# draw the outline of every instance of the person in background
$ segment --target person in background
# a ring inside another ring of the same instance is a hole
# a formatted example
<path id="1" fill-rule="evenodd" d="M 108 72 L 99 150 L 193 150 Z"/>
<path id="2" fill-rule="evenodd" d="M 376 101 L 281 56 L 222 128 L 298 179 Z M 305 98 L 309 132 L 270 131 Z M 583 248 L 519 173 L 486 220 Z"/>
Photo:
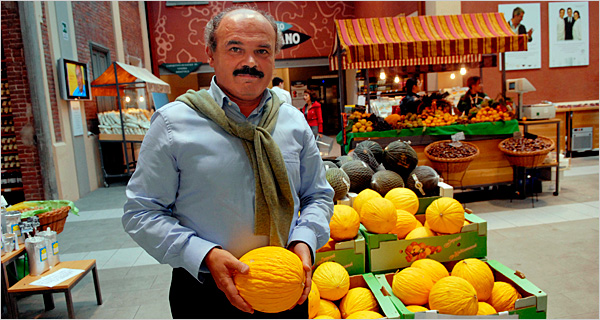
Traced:
<path id="1" fill-rule="evenodd" d="M 565 10 L 564 8 L 560 8 L 559 13 L 559 18 L 557 22 L 557 41 L 561 41 L 565 40 L 565 22 L 564 20 Z"/>
<path id="2" fill-rule="evenodd" d="M 573 30 L 572 29 L 573 36 L 573 40 L 582 40 L 582 23 L 580 19 L 580 15 L 579 11 L 575 10 L 573 14 L 574 19 Z"/>
<path id="3" fill-rule="evenodd" d="M 569 8 L 567 8 L 567 17 L 564 18 L 565 30 L 565 40 L 573 40 L 573 26 L 575 22 L 574 18 L 572 16 L 572 10 L 569 6 Z"/>
<path id="4" fill-rule="evenodd" d="M 322 116 L 321 105 L 318 101 L 318 98 L 315 92 L 311 90 L 305 90 L 303 97 L 306 103 L 301 110 L 305 117 L 307 122 L 311 129 L 316 140 L 317 136 L 322 137 L 323 129 L 323 120 Z"/>
<path id="5" fill-rule="evenodd" d="M 509 20 L 509 26 L 511 27 L 512 31 L 519 35 L 523 34 L 527 34 L 528 36 L 528 42 L 532 42 L 532 35 L 533 29 L 530 29 L 527 31 L 525 26 L 520 23 L 522 22 L 524 15 L 524 11 L 521 7 L 516 7 L 513 11 L 511 20 Z"/>
<path id="6" fill-rule="evenodd" d="M 173 268 L 169 299 L 172 318 L 308 318 L 307 296 L 311 288 L 311 272 L 316 250 L 329 241 L 329 222 L 333 213 L 333 190 L 326 179 L 321 158 L 311 130 L 299 111 L 291 105 L 284 103 L 267 87 L 274 71 L 275 57 L 283 45 L 283 38 L 272 15 L 261 11 L 233 6 L 214 16 L 205 27 L 205 41 L 209 64 L 216 71 L 208 90 L 189 91 L 155 112 L 141 147 L 136 169 L 127 186 L 122 224 L 125 230 L 144 250 L 161 263 L 169 264 Z M 233 281 L 234 274 L 251 272 L 252 268 L 238 259 L 250 250 L 265 246 L 285 247 L 299 257 L 306 277 L 304 290 L 295 307 L 278 314 L 262 313 L 254 310 L 240 295 Z"/>
<path id="7" fill-rule="evenodd" d="M 285 102 L 289 104 L 292 104 L 291 96 L 289 92 L 284 89 L 284 80 L 278 77 L 274 77 L 272 81 L 272 91 L 273 91 L 277 94 L 280 99 L 280 101 Z"/>
<path id="8" fill-rule="evenodd" d="M 467 85 L 469 89 L 460 99 L 458 103 L 457 107 L 460 113 L 468 113 L 472 107 L 477 107 L 486 99 L 490 98 L 483 92 L 483 88 L 481 84 L 481 79 L 477 76 L 472 76 L 467 79 Z"/>
<path id="9" fill-rule="evenodd" d="M 417 93 L 420 91 L 418 79 L 411 78 L 406 81 L 405 87 L 406 95 L 401 101 L 399 106 L 401 115 L 405 115 L 411 113 L 416 114 L 418 111 L 418 107 L 420 103 L 420 98 Z"/>

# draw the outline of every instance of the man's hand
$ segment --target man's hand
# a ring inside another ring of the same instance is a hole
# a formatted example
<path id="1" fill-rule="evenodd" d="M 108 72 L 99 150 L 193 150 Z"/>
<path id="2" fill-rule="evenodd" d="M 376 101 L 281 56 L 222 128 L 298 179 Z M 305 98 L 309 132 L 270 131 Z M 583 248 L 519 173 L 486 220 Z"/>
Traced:
<path id="1" fill-rule="evenodd" d="M 249 273 L 249 266 L 240 261 L 227 251 L 219 248 L 214 248 L 205 256 L 204 261 L 211 273 L 215 281 L 218 288 L 225 293 L 231 304 L 242 311 L 250 313 L 254 312 L 253 308 L 239 295 L 239 292 L 235 286 L 233 279 L 234 272 L 245 274 Z"/>
<path id="2" fill-rule="evenodd" d="M 304 303 L 308 297 L 311 290 L 312 278 L 312 264 L 311 251 L 309 247 L 306 243 L 302 242 L 292 242 L 288 249 L 294 253 L 299 256 L 300 260 L 302 261 L 303 269 L 305 272 L 305 285 L 304 290 L 300 298 L 297 303 L 299 305 Z"/>

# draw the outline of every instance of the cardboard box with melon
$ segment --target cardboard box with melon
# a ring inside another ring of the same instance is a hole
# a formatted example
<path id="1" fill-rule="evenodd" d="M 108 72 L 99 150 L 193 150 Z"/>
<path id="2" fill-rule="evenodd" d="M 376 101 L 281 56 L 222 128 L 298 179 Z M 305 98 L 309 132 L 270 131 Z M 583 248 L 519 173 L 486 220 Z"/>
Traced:
<path id="1" fill-rule="evenodd" d="M 459 261 L 440 263 L 431 259 L 416 260 L 411 266 L 394 273 L 379 274 L 375 276 L 383 287 L 382 294 L 394 304 L 404 319 L 427 318 L 453 318 L 457 319 L 482 318 L 506 318 L 545 319 L 547 315 L 547 294 L 526 279 L 522 273 L 513 270 L 494 260 L 484 261 L 473 257 Z"/>
<path id="2" fill-rule="evenodd" d="M 429 258 L 443 262 L 473 257 L 485 257 L 487 253 L 487 223 L 482 219 L 465 211 L 461 204 L 455 199 L 447 197 L 439 197 L 435 199 L 426 207 L 425 214 L 416 214 L 420 205 L 417 195 L 411 190 L 406 188 L 395 188 L 386 193 L 384 197 L 370 189 L 363 190 L 354 201 L 354 207 L 359 214 L 362 225 L 360 229 L 366 241 L 367 251 L 367 267 L 369 272 L 378 273 L 391 271 L 408 266 L 417 259 Z"/>

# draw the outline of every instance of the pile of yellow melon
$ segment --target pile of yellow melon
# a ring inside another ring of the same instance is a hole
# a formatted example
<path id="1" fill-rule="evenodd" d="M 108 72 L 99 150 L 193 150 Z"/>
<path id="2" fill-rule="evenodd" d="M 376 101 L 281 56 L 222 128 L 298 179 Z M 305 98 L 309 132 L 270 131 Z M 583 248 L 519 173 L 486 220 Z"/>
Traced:
<path id="1" fill-rule="evenodd" d="M 400 299 L 410 312 L 417 312 L 437 309 L 440 314 L 463 315 L 488 315 L 514 309 L 515 301 L 522 297 L 511 284 L 500 281 L 495 281 L 493 273 L 487 263 L 477 259 L 470 258 L 462 260 L 455 264 L 450 273 L 442 263 L 431 259 L 423 259 L 415 261 L 411 266 L 403 269 L 393 276 L 392 288 L 394 295 Z"/>
<path id="2" fill-rule="evenodd" d="M 368 288 L 358 287 L 350 289 L 350 278 L 348 273 L 344 267 L 336 262 L 325 262 L 317 267 L 313 273 L 311 290 L 308 298 L 310 319 L 376 319 L 385 317 L 379 311 L 379 306 L 372 292 Z"/>
<path id="3" fill-rule="evenodd" d="M 383 197 L 373 189 L 366 189 L 360 192 L 354 200 L 353 207 L 358 214 L 360 221 L 370 233 L 392 233 L 397 235 L 399 239 L 412 239 L 447 234 L 459 233 L 464 225 L 468 224 L 464 217 L 464 209 L 458 201 L 452 198 L 444 197 L 434 200 L 426 209 L 424 226 L 415 216 L 419 208 L 419 199 L 413 191 L 407 188 L 393 188 Z"/>

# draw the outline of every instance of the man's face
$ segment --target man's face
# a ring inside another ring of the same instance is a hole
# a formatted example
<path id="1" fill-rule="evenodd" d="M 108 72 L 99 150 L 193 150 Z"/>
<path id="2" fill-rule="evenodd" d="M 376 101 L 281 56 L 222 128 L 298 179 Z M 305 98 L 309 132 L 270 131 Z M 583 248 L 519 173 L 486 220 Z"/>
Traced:
<path id="1" fill-rule="evenodd" d="M 84 84 L 84 80 L 81 72 L 80 67 L 76 67 L 75 70 L 78 86 L 81 90 L 83 88 Z"/>
<path id="2" fill-rule="evenodd" d="M 559 14 L 560 18 L 564 18 L 565 11 L 563 10 L 565 9 L 561 9 L 559 12 Z"/>
<path id="3" fill-rule="evenodd" d="M 568 9 L 567 12 L 568 17 L 571 17 L 572 15 L 572 9 Z"/>
<path id="4" fill-rule="evenodd" d="M 520 24 L 523 18 L 524 14 L 525 13 L 521 13 L 517 15 L 514 18 L 514 24 L 516 25 Z"/>
<path id="5" fill-rule="evenodd" d="M 276 36 L 275 31 L 266 19 L 260 14 L 250 10 L 241 9 L 228 13 L 221 21 L 215 33 L 216 43 L 216 48 L 213 53 L 207 46 L 207 53 L 209 57 L 209 63 L 215 70 L 216 81 L 221 89 L 232 98 L 240 100 L 254 100 L 261 97 L 262 93 L 271 81 L 274 69 L 275 59 L 275 42 Z"/>

